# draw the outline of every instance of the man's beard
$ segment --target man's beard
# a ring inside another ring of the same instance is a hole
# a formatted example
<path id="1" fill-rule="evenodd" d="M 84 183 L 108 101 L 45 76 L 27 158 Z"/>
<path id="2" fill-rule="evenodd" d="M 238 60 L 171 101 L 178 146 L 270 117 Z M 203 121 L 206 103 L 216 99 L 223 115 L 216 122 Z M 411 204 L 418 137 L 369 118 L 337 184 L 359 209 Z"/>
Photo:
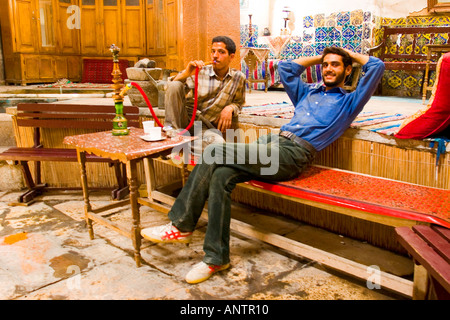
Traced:
<path id="1" fill-rule="evenodd" d="M 326 75 L 323 76 L 323 78 L 324 84 L 328 87 L 335 87 L 339 85 L 344 81 L 346 76 L 345 73 L 340 73 L 342 74 L 337 75 L 335 81 L 330 82 L 324 79 Z"/>

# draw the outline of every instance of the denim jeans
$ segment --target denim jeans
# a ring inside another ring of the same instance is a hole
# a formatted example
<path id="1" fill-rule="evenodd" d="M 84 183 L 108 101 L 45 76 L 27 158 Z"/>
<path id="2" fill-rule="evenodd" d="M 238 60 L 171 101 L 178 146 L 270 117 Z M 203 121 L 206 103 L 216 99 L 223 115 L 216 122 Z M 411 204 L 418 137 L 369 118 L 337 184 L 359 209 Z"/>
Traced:
<path id="1" fill-rule="evenodd" d="M 164 126 L 170 126 L 176 129 L 186 128 L 189 124 L 191 120 L 193 109 L 186 107 L 185 88 L 185 84 L 179 81 L 169 81 L 165 97 L 165 119 Z M 201 130 L 202 137 L 202 141 L 196 141 L 192 145 L 192 151 L 195 156 L 201 156 L 202 152 L 206 146 L 212 143 L 221 143 L 225 142 L 222 133 L 217 130 L 208 130 L 209 128 L 205 124 L 198 120 L 197 120 L 195 125 L 188 131 L 192 137 L 199 134 L 193 130 Z M 197 127 L 199 123 L 201 125 Z"/>
<path id="2" fill-rule="evenodd" d="M 213 144 L 208 146 L 199 162 L 194 168 L 169 213 L 169 217 L 174 225 L 181 231 L 189 232 L 194 230 L 206 202 L 208 199 L 208 223 L 203 246 L 205 254 L 203 261 L 208 264 L 223 265 L 230 262 L 229 251 L 231 208 L 231 193 L 236 184 L 254 179 L 266 181 L 280 181 L 294 179 L 313 161 L 314 155 L 304 148 L 288 139 L 270 133 L 249 144 L 235 143 Z"/>

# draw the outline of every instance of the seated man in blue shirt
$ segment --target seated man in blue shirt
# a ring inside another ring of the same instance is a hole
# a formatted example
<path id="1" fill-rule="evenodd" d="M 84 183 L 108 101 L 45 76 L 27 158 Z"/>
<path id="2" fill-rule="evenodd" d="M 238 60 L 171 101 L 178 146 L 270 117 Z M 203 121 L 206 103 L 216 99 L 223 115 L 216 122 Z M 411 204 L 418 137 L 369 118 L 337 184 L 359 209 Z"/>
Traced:
<path id="1" fill-rule="evenodd" d="M 204 151 L 202 157 L 190 175 L 169 213 L 170 224 L 144 229 L 140 232 L 144 238 L 156 242 L 174 242 L 189 243 L 193 232 L 208 199 L 208 223 L 203 246 L 205 254 L 203 261 L 194 266 L 186 276 L 187 283 L 197 283 L 207 279 L 216 272 L 229 268 L 230 264 L 229 252 L 231 207 L 231 193 L 236 184 L 254 179 L 269 181 L 281 181 L 296 178 L 313 160 L 316 152 L 323 149 L 337 139 L 349 126 L 371 97 L 384 72 L 384 63 L 379 59 L 336 48 L 326 48 L 321 56 L 307 57 L 280 63 L 279 70 L 282 83 L 295 108 L 294 116 L 290 122 L 282 126 L 279 135 L 268 134 L 249 144 L 235 143 L 214 144 L 207 147 Z M 322 64 L 323 86 L 318 87 L 302 82 L 300 76 L 307 66 Z M 351 73 L 353 60 L 362 65 L 363 75 L 355 92 L 349 93 L 342 89 L 346 77 Z"/>

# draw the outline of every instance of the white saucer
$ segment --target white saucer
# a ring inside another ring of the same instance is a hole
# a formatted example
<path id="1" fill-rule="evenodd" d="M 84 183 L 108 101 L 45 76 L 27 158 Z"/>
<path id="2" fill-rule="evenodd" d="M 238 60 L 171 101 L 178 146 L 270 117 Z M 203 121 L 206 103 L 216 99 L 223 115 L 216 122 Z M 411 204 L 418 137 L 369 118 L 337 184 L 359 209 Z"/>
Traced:
<path id="1" fill-rule="evenodd" d="M 145 136 L 140 136 L 140 138 L 146 141 L 151 142 L 159 141 L 164 140 L 167 138 L 165 137 L 156 138 L 156 139 L 151 137 L 150 135 L 143 135 Z"/>

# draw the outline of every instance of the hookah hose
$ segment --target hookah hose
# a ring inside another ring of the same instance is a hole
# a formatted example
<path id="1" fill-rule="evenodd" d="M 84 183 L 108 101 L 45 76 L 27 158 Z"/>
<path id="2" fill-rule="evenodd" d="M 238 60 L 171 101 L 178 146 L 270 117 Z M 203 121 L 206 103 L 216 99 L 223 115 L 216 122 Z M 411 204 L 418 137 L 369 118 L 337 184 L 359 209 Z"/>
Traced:
<path id="1" fill-rule="evenodd" d="M 189 124 L 188 125 L 183 131 L 177 134 L 182 135 L 190 129 L 193 124 L 194 123 L 197 109 L 198 99 L 198 78 L 199 70 L 200 70 L 197 66 L 195 76 L 195 90 L 194 107 L 192 117 Z M 140 86 L 140 85 L 135 82 L 130 82 L 130 85 L 136 87 L 143 97 L 153 117 L 158 125 L 158 126 L 163 127 L 163 126 L 157 117 L 149 100 L 146 94 Z"/>

